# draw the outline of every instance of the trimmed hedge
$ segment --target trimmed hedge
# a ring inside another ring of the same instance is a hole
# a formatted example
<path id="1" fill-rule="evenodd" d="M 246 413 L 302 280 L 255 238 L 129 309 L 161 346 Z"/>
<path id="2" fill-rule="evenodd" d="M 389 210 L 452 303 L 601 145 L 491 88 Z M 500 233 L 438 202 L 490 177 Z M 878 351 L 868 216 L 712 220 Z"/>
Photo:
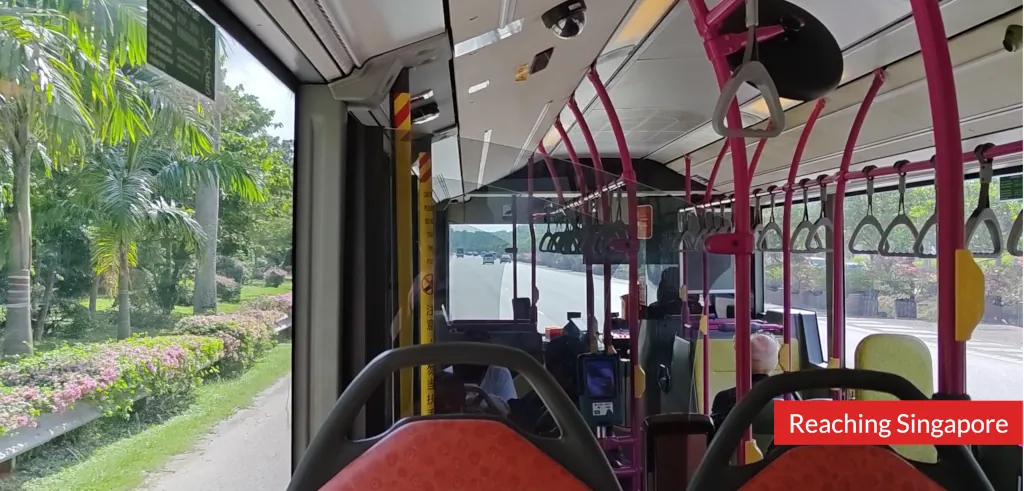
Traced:
<path id="1" fill-rule="evenodd" d="M 224 356 L 224 343 L 218 338 L 185 335 L 136 338 L 116 342 L 70 345 L 0 364 L 0 435 L 18 427 L 33 426 L 35 417 L 44 412 L 65 412 L 79 402 L 89 402 L 97 405 L 109 415 L 127 415 L 133 405 L 135 395 L 144 390 L 154 395 L 190 392 L 194 389 L 201 373 Z"/>
<path id="2" fill-rule="evenodd" d="M 117 342 L 75 344 L 0 363 L 0 436 L 13 429 L 35 425 L 35 418 L 46 412 L 62 413 L 81 401 L 95 404 L 109 415 L 127 416 L 132 409 L 135 397 L 144 390 L 154 396 L 191 394 L 206 374 L 214 371 L 228 376 L 240 373 L 254 364 L 257 359 L 276 344 L 274 329 L 278 320 L 291 312 L 292 296 L 288 293 L 249 301 L 237 313 L 187 317 L 176 324 L 172 336 L 136 337 Z"/>

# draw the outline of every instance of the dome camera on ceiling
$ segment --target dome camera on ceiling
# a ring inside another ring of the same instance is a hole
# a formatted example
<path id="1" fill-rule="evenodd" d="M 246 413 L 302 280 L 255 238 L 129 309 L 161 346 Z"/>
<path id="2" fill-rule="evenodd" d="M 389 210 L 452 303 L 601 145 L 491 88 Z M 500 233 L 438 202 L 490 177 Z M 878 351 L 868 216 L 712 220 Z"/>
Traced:
<path id="1" fill-rule="evenodd" d="M 542 16 L 542 20 L 545 26 L 553 32 L 558 37 L 562 39 L 570 39 L 576 37 L 583 31 L 586 20 L 586 6 L 583 0 L 571 0 L 562 3 L 545 12 Z"/>

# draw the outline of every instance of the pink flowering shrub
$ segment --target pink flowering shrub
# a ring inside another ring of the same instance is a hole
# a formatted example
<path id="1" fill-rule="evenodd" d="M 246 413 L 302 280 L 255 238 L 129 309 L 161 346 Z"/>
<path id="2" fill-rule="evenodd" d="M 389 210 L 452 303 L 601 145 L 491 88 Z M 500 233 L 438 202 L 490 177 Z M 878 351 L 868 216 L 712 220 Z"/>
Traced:
<path id="1" fill-rule="evenodd" d="M 263 354 L 276 344 L 274 328 L 276 322 L 281 316 L 279 312 L 250 310 L 229 314 L 222 314 L 206 316 L 193 316 L 182 319 L 175 325 L 175 333 L 217 337 L 224 343 L 224 356 L 218 365 L 219 371 L 224 374 L 232 375 L 248 368 Z"/>
<path id="2" fill-rule="evenodd" d="M 153 395 L 187 394 L 194 390 L 203 372 L 224 356 L 224 343 L 216 337 L 182 335 L 130 339 L 117 342 L 70 345 L 0 364 L 0 436 L 12 429 L 34 424 L 34 418 L 44 412 L 64 412 L 82 400 L 93 403 L 110 415 L 127 415 L 140 393 L 147 392 Z"/>
<path id="3" fill-rule="evenodd" d="M 291 316 L 293 301 L 292 292 L 288 292 L 277 295 L 259 297 L 244 302 L 243 306 L 243 310 L 252 311 L 274 311 L 279 312 L 283 315 Z"/>

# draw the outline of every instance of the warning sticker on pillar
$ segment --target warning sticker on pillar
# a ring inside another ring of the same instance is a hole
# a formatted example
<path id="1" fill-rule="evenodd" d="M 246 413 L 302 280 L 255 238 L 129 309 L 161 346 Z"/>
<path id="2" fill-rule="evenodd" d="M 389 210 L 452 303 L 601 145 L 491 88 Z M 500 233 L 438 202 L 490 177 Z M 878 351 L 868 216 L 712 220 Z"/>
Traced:
<path id="1" fill-rule="evenodd" d="M 417 161 L 419 170 L 419 178 L 417 184 L 419 229 L 420 299 L 419 319 L 420 325 L 420 344 L 429 344 L 434 342 L 434 291 L 433 286 L 435 261 L 434 212 L 434 203 L 432 189 L 432 179 L 430 154 L 425 152 L 419 154 Z M 434 366 L 425 364 L 421 369 L 420 385 L 421 399 L 421 415 L 434 414 Z"/>
<path id="2" fill-rule="evenodd" d="M 653 205 L 639 205 L 637 208 L 637 214 L 638 220 L 637 222 L 638 238 L 642 240 L 652 239 L 653 233 Z"/>

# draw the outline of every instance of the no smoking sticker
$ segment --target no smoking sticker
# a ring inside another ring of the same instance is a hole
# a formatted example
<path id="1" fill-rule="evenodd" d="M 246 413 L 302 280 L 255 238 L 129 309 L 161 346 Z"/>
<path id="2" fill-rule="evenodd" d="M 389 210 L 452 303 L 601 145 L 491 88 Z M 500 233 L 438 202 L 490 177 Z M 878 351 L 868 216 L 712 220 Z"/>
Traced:
<path id="1" fill-rule="evenodd" d="M 432 295 L 433 291 L 432 287 L 433 279 L 433 275 L 428 273 L 421 281 L 421 289 L 423 293 L 428 295 Z"/>

